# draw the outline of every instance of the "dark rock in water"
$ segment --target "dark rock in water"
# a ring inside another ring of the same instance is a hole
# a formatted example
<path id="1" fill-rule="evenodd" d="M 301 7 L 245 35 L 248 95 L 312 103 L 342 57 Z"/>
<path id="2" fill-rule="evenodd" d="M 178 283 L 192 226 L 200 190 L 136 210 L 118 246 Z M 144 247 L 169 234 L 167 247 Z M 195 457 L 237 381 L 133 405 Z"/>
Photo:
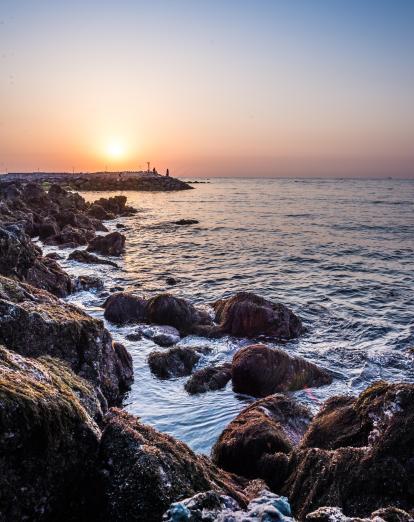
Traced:
<path id="1" fill-rule="evenodd" d="M 66 361 L 73 371 L 96 386 L 110 404 L 119 404 L 124 391 L 130 386 L 132 380 L 123 380 L 121 369 L 126 360 L 114 349 L 111 336 L 100 321 L 91 317 L 75 306 L 64 303 L 45 291 L 0 276 L 0 343 L 24 356 L 37 357 L 47 355 Z M 128 365 L 127 372 L 133 369 Z"/>
<path id="2" fill-rule="evenodd" d="M 57 234 L 49 237 L 45 240 L 45 244 L 50 245 L 59 245 L 63 246 L 68 245 L 73 246 L 86 245 L 95 236 L 95 232 L 91 230 L 86 230 L 79 228 L 74 227 L 71 225 L 65 225 L 63 229 Z"/>
<path id="3" fill-rule="evenodd" d="M 390 506 L 409 511 L 414 506 L 414 472 L 413 459 L 414 437 L 414 384 L 378 382 L 370 386 L 351 403 L 344 398 L 336 398 L 337 413 L 332 399 L 312 422 L 300 448 L 293 450 L 289 460 L 289 476 L 282 490 L 291 498 L 293 510 L 301 521 L 309 513 L 323 506 L 340 507 L 346 516 L 353 517 L 369 516 L 372 511 Z M 323 447 L 310 447 L 315 444 Z"/>
<path id="4" fill-rule="evenodd" d="M 127 201 L 127 197 L 120 195 L 107 198 L 101 198 L 93 203 L 91 208 L 97 206 L 103 209 L 108 213 L 117 216 L 128 216 L 137 213 L 135 209 L 131 207 L 126 205 Z M 99 219 L 105 219 L 104 217 Z"/>
<path id="5" fill-rule="evenodd" d="M 286 454 L 290 453 L 299 443 L 311 420 L 311 415 L 308 409 L 300 405 L 290 398 L 284 395 L 279 394 L 270 396 L 255 402 L 244 409 L 224 430 L 213 447 L 212 454 L 213 461 L 223 469 L 250 478 L 260 478 L 266 481 L 271 488 L 277 490 L 283 483 L 286 478 L 287 464 Z"/>
<path id="6" fill-rule="evenodd" d="M 26 358 L 0 347 L 0 518 L 5 521 L 40 520 L 74 521 L 83 519 L 91 479 L 95 473 L 99 444 L 100 432 L 93 418 L 99 423 L 102 419 L 102 412 L 93 388 L 85 381 L 77 376 L 62 362 L 49 357 L 43 357 L 36 360 Z"/>
<path id="7" fill-rule="evenodd" d="M 169 347 L 173 345 L 178 343 L 181 339 L 179 331 L 175 328 L 171 326 L 159 325 L 161 326 L 141 326 L 139 329 L 143 336 L 151 340 L 156 344 L 163 347 Z"/>
<path id="8" fill-rule="evenodd" d="M 97 252 L 104 255 L 120 256 L 124 250 L 125 242 L 125 236 L 116 231 L 103 236 L 98 236 L 93 239 L 88 245 L 87 250 Z"/>
<path id="9" fill-rule="evenodd" d="M 99 278 L 94 276 L 84 275 L 80 275 L 73 280 L 73 291 L 77 292 L 78 291 L 83 291 L 92 289 L 97 290 L 101 290 L 104 286 L 103 281 Z"/>
<path id="10" fill-rule="evenodd" d="M 142 334 L 139 332 L 133 332 L 131 333 L 126 335 L 125 338 L 130 341 L 138 341 L 142 339 Z"/>
<path id="11" fill-rule="evenodd" d="M 264 335 L 280 339 L 291 339 L 299 336 L 303 332 L 303 328 L 300 318 L 294 314 L 291 310 L 282 304 L 269 301 L 252 293 L 241 292 L 230 298 L 217 301 L 212 305 L 216 314 L 215 320 L 220 326 L 222 332 L 231 335 L 245 337 L 254 337 L 260 335 Z"/>
<path id="12" fill-rule="evenodd" d="M 306 521 L 309 522 L 413 522 L 414 516 L 400 509 L 393 507 L 382 508 L 372 513 L 369 518 L 349 517 L 344 514 L 340 508 L 334 507 L 322 507 L 306 516 Z"/>
<path id="13" fill-rule="evenodd" d="M 177 225 L 183 226 L 187 225 L 198 224 L 199 222 L 198 220 L 192 219 L 182 219 L 172 222 Z"/>
<path id="14" fill-rule="evenodd" d="M 191 394 L 202 393 L 217 390 L 224 388 L 231 379 L 231 363 L 226 363 L 219 366 L 210 366 L 197 370 L 193 374 L 185 384 L 186 391 Z"/>
<path id="15" fill-rule="evenodd" d="M 126 324 L 130 322 L 140 322 L 145 319 L 146 301 L 142 297 L 136 296 L 130 293 L 122 292 L 118 292 L 113 294 L 107 299 L 103 305 L 105 309 L 104 316 L 108 321 L 118 324 Z"/>
<path id="16" fill-rule="evenodd" d="M 118 268 L 118 265 L 114 262 L 110 260 L 106 259 L 99 258 L 99 257 L 84 250 L 75 250 L 69 254 L 68 259 L 87 264 L 104 264 L 112 266 Z"/>
<path id="17" fill-rule="evenodd" d="M 120 286 L 112 286 L 114 287 L 110 287 L 110 292 L 122 292 L 124 291 L 124 287 Z"/>
<path id="18" fill-rule="evenodd" d="M 191 332 L 196 325 L 203 324 L 210 324 L 211 321 L 207 313 L 197 310 L 194 306 L 184 299 L 176 297 L 170 294 L 160 294 L 148 300 L 146 308 L 146 321 L 150 323 L 173 326 L 179 330 L 181 334 L 185 335 Z"/>
<path id="19" fill-rule="evenodd" d="M 171 285 L 169 286 L 175 285 L 177 284 L 177 280 L 175 278 L 171 277 L 167 277 L 166 280 L 166 284 Z"/>
<path id="20" fill-rule="evenodd" d="M 0 274 L 27 282 L 39 288 L 47 290 L 60 297 L 66 296 L 71 290 L 71 283 L 70 276 L 60 268 L 60 266 L 53 260 L 42 256 L 41 250 L 36 246 L 32 242 L 22 229 L 17 226 L 12 225 L 5 227 L 0 226 Z"/>
<path id="21" fill-rule="evenodd" d="M 123 230 L 127 228 L 126 226 L 120 223 L 117 223 L 116 226 L 117 229 L 123 229 Z"/>
<path id="22" fill-rule="evenodd" d="M 36 226 L 36 231 L 39 237 L 39 239 L 43 240 L 51 236 L 56 236 L 59 232 L 59 227 L 54 219 L 48 219 L 45 220 L 41 223 Z"/>
<path id="23" fill-rule="evenodd" d="M 292 391 L 310 387 L 320 386 L 332 383 L 332 377 L 327 371 L 300 357 L 293 357 L 279 349 L 270 348 L 261 344 L 246 346 L 235 353 L 232 363 L 232 378 L 234 391 L 251 395 L 257 397 L 263 397 L 280 391 Z"/>
<path id="24" fill-rule="evenodd" d="M 138 522 L 159 522 L 171 503 L 200 492 L 213 490 L 231 497 L 244 507 L 249 500 L 243 490 L 247 485 L 247 481 L 229 474 L 215 467 L 207 457 L 195 454 L 185 444 L 142 423 L 136 418 L 121 410 L 113 409 L 107 416 L 107 423 L 102 435 L 100 452 L 104 469 L 103 478 L 103 505 L 106 513 L 102 520 Z"/>
<path id="25" fill-rule="evenodd" d="M 114 219 L 115 215 L 110 212 L 109 212 L 99 204 L 95 203 L 94 202 L 87 212 L 89 216 L 91 216 L 100 220 L 107 220 Z"/>
<path id="26" fill-rule="evenodd" d="M 232 498 L 225 495 L 220 495 L 214 491 L 210 491 L 203 493 L 199 493 L 192 497 L 179 502 L 173 503 L 163 517 L 163 522 L 260 522 L 295 522 L 292 517 L 289 503 L 287 498 L 276 495 L 267 490 L 263 490 L 260 495 L 249 502 L 246 510 L 241 510 L 239 505 Z"/>
<path id="27" fill-rule="evenodd" d="M 124 389 L 129 388 L 130 384 L 134 381 L 133 362 L 131 355 L 123 344 L 118 342 L 113 342 L 113 349 L 115 353 L 116 357 L 115 371 L 117 375 L 119 383 L 124 383 Z"/>
<path id="28" fill-rule="evenodd" d="M 51 252 L 47 254 L 46 253 L 45 257 L 51 259 L 55 260 L 59 260 L 63 259 L 63 256 L 60 254 L 56 252 Z"/>
<path id="29" fill-rule="evenodd" d="M 194 348 L 186 347 L 173 347 L 166 351 L 155 351 L 150 353 L 148 357 L 148 363 L 152 373 L 154 373 L 158 378 L 165 379 L 190 375 L 194 367 L 199 360 L 201 356 Z"/>

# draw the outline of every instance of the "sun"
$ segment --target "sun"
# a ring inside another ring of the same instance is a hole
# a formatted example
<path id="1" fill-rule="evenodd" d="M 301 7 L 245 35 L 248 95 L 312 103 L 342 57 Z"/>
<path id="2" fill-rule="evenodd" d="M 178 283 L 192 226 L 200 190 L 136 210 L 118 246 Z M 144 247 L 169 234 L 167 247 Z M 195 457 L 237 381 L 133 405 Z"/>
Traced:
<path id="1" fill-rule="evenodd" d="M 120 159 L 124 157 L 125 155 L 125 146 L 119 141 L 112 141 L 108 143 L 106 149 L 107 156 L 113 159 Z"/>

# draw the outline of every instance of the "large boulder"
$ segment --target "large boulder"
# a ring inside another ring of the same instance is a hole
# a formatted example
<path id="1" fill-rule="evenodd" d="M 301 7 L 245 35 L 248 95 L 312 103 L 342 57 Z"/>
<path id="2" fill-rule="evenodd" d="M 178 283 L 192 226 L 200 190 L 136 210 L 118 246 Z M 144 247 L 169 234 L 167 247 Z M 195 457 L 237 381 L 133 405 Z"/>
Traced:
<path id="1" fill-rule="evenodd" d="M 127 520 L 131 522 L 137 521 L 158 522 L 171 503 L 204 491 L 212 490 L 231 497 L 244 507 L 250 498 L 243 490 L 248 482 L 218 469 L 206 456 L 197 455 L 183 443 L 166 434 L 161 433 L 132 416 L 121 410 L 113 409 L 107 416 L 107 423 L 101 439 L 101 455 L 104 481 L 103 488 L 103 506 L 105 513 L 104 520 L 119 521 Z"/>
<path id="2" fill-rule="evenodd" d="M 208 366 L 195 371 L 185 384 L 185 390 L 190 394 L 203 393 L 209 391 L 215 391 L 224 388 L 231 379 L 231 363 L 226 363 L 216 366 Z"/>
<path id="3" fill-rule="evenodd" d="M 271 348 L 261 344 L 243 347 L 235 353 L 232 363 L 232 379 L 234 391 L 251 395 L 257 397 L 263 397 L 277 392 L 292 391 L 310 387 L 320 386 L 332 383 L 332 376 L 327 371 L 300 357 L 294 357 L 279 349 Z"/>
<path id="4" fill-rule="evenodd" d="M 352 517 L 346 516 L 340 508 L 334 507 L 322 507 L 306 516 L 306 521 L 309 522 L 414 522 L 414 515 L 397 508 L 388 506 L 390 507 L 380 509 L 375 511 L 368 518 Z"/>
<path id="5" fill-rule="evenodd" d="M 88 245 L 87 250 L 97 252 L 103 255 L 120 256 L 124 249 L 126 236 L 116 231 L 103 236 L 98 236 L 91 240 Z"/>
<path id="6" fill-rule="evenodd" d="M 28 283 L 39 288 L 44 289 L 60 297 L 66 296 L 71 290 L 71 283 L 70 276 L 60 268 L 60 266 L 52 259 L 43 257 L 40 248 L 34 245 L 22 228 L 16 225 L 11 225 L 7 226 L 0 226 L 0 274 L 20 280 Z"/>
<path id="7" fill-rule="evenodd" d="M 95 473 L 100 434 L 96 421 L 103 420 L 99 402 L 91 385 L 79 378 L 62 362 L 45 356 L 35 360 L 23 357 L 0 346 L 0 519 L 6 521 L 18 521 L 22 520 L 41 521 L 57 520 L 74 522 L 83 518 L 87 502 L 86 498 L 91 480 Z"/>
<path id="8" fill-rule="evenodd" d="M 286 478 L 287 456 L 299 443 L 311 420 L 311 415 L 308 409 L 300 405 L 285 395 L 277 394 L 257 401 L 245 408 L 224 430 L 213 447 L 212 454 L 213 461 L 223 469 L 250 478 L 260 478 L 267 481 L 268 485 L 274 489 L 281 485 Z"/>
<path id="9" fill-rule="evenodd" d="M 298 519 L 304 519 L 307 514 L 324 506 L 339 507 L 347 517 L 369 516 L 372 511 L 389 506 L 409 511 L 414 504 L 414 384 L 378 382 L 366 389 L 359 397 L 349 401 L 344 397 L 335 399 L 337 408 L 332 399 L 310 425 L 300 448 L 293 450 L 289 460 L 289 476 L 283 489 L 291 500 L 293 509 Z"/>
<path id="10" fill-rule="evenodd" d="M 155 374 L 158 378 L 165 379 L 190 375 L 194 367 L 200 359 L 201 355 L 196 349 L 189 347 L 174 347 L 167 350 L 151 352 L 148 357 L 148 363 L 152 373 Z"/>
<path id="11" fill-rule="evenodd" d="M 137 211 L 131 207 L 126 205 L 127 201 L 127 197 L 122 195 L 105 198 L 101 198 L 97 200 L 92 204 L 91 208 L 94 206 L 98 206 L 105 210 L 108 213 L 117 216 L 127 216 L 135 213 Z"/>
<path id="12" fill-rule="evenodd" d="M 243 337 L 255 337 L 261 335 L 272 337 L 279 339 L 290 339 L 298 337 L 303 331 L 303 327 L 300 318 L 293 313 L 289 308 L 280 303 L 274 303 L 252 293 L 245 292 L 241 292 L 227 299 L 222 299 L 213 303 L 213 307 L 216 314 L 215 320 L 220 326 L 221 332 L 232 335 Z"/>
<path id="13" fill-rule="evenodd" d="M 49 293 L 4 277 L 0 276 L 0 340 L 6 347 L 26 356 L 36 357 L 48 355 L 65 360 L 72 370 L 95 385 L 103 401 L 107 400 L 109 404 L 118 404 L 124 391 L 129 387 L 132 381 L 132 359 L 123 352 L 121 357 L 114 347 L 111 336 L 100 321 L 91 317 L 75 306 L 64 303 Z"/>
<path id="14" fill-rule="evenodd" d="M 109 321 L 118 324 L 125 324 L 133 322 L 141 322 L 145 320 L 146 316 L 146 305 L 147 301 L 143 298 L 127 292 L 115 292 L 105 300 L 104 306 L 104 317 Z"/>
<path id="15" fill-rule="evenodd" d="M 181 334 L 185 335 L 192 332 L 198 325 L 211 324 L 211 320 L 207 313 L 199 310 L 186 300 L 169 294 L 160 294 L 149 299 L 146 308 L 146 322 L 172 326 L 179 330 Z"/>

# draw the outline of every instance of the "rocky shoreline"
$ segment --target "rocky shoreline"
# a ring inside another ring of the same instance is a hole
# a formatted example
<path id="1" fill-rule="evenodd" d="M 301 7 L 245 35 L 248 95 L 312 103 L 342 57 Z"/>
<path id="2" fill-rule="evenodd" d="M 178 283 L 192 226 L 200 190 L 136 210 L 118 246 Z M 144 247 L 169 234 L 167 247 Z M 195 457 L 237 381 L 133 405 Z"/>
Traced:
<path id="1" fill-rule="evenodd" d="M 265 344 L 268 339 L 280 341 L 299 337 L 305 331 L 301 319 L 289 308 L 246 291 L 210 304 L 211 313 L 169 293 L 148 296 L 114 291 L 103 304 L 105 319 L 115 324 L 136 324 L 135 338 L 148 337 L 162 348 L 149 355 L 148 363 L 156 378 L 189 377 L 184 389 L 193 394 L 213 393 L 230 382 L 234 390 L 258 398 L 226 427 L 213 448 L 211 459 L 194 453 L 185 444 L 149 426 L 122 410 L 122 401 L 134 378 L 131 356 L 122 344 L 115 342 L 102 322 L 60 299 L 88 287 L 99 288 L 100 281 L 90 276 L 71 277 L 59 266 L 59 254 L 45 256 L 32 239 L 39 238 L 44 244 L 73 249 L 69 256 L 87 263 L 114 264 L 127 246 L 127 237 L 119 231 L 110 233 L 102 221 L 135 213 L 123 195 L 90 202 L 52 182 L 47 191 L 38 181 L 9 180 L 0 184 L 0 407 L 0 521 L 28 520 L 91 521 L 253 521 L 290 520 L 404 522 L 414 519 L 414 388 L 413 384 L 376 382 L 357 397 L 337 396 L 326 401 L 315 416 L 289 396 L 289 391 L 327 385 L 334 378 L 328 370 Z M 214 338 L 226 335 L 250 339 L 252 343 L 236 351 L 231 362 L 195 369 L 203 349 L 175 346 L 186 335 Z"/>

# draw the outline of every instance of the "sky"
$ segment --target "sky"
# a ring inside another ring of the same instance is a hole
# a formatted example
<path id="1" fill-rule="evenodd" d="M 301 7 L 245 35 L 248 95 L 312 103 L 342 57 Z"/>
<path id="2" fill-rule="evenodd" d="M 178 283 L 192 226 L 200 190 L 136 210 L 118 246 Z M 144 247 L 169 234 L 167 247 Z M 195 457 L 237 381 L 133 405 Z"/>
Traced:
<path id="1" fill-rule="evenodd" d="M 114 0 L 0 0 L 0 172 L 48 170 L 60 171 L 133 170 L 146 168 L 147 160 L 161 172 L 168 168 L 173 176 L 373 176 L 414 177 L 414 1 L 390 0 Z"/>

